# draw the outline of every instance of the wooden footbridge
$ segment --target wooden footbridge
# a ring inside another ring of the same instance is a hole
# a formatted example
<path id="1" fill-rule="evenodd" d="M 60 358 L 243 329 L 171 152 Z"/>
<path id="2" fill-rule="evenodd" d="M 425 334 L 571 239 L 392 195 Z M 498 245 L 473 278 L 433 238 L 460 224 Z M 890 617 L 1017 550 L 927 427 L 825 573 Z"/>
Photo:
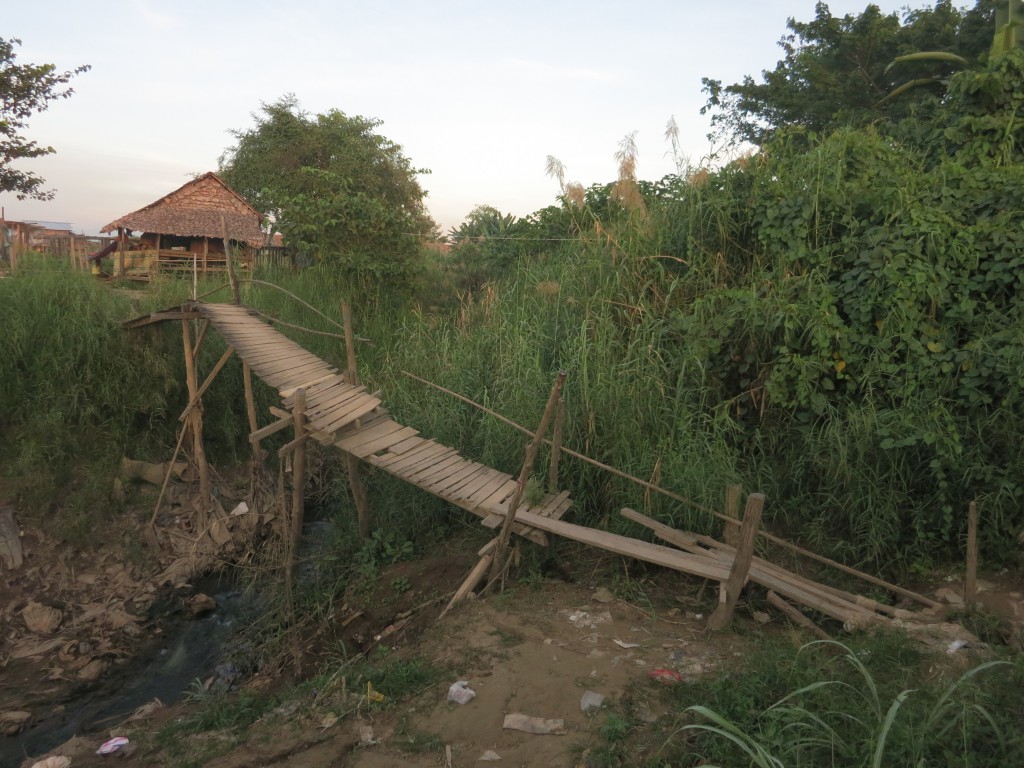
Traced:
<path id="1" fill-rule="evenodd" d="M 455 597 L 466 596 L 491 567 L 492 582 L 507 564 L 504 548 L 512 532 L 542 545 L 547 543 L 546 532 L 564 536 L 580 542 L 722 583 L 722 600 L 710 623 L 716 629 L 728 622 L 743 584 L 749 579 L 768 587 L 772 602 L 796 622 L 803 616 L 778 594 L 842 621 L 850 629 L 888 620 L 919 620 L 920 615 L 819 584 L 752 555 L 757 535 L 934 609 L 935 601 L 821 557 L 758 529 L 762 494 L 750 494 L 741 526 L 735 508 L 729 517 L 707 510 L 728 521 L 726 543 L 677 531 L 630 510 L 622 511 L 627 518 L 645 526 L 672 548 L 562 521 L 572 504 L 568 492 L 550 492 L 533 505 L 525 500 L 523 489 L 562 383 L 560 377 L 518 477 L 478 463 L 390 418 L 378 396 L 357 383 L 350 321 L 346 315 L 347 370 L 342 372 L 274 329 L 254 310 L 239 304 L 214 304 L 191 300 L 178 308 L 152 313 L 125 323 L 130 328 L 171 320 L 182 320 L 190 401 L 181 417 L 192 429 L 182 429 L 175 457 L 187 430 L 191 432 L 202 486 L 205 469 L 200 409 L 194 406 L 231 355 L 237 353 L 243 362 L 252 443 L 258 448 L 260 440 L 293 426 L 297 437 L 278 451 L 282 457 L 293 451 L 296 462 L 293 485 L 293 551 L 297 544 L 301 515 L 303 445 L 308 438 L 344 452 L 363 534 L 368 534 L 368 511 L 357 469 L 360 460 L 480 517 L 485 526 L 502 529 L 501 534 L 479 552 L 482 559 Z M 209 327 L 215 328 L 228 344 L 228 349 L 200 387 L 195 374 L 196 354 Z M 258 427 L 251 390 L 250 371 L 279 392 L 282 407 L 270 408 L 277 421 Z M 206 321 L 198 338 L 191 342 L 190 320 Z M 634 477 L 629 479 L 682 501 L 686 500 Z M 200 495 L 208 497 L 209 485 Z"/>
<path id="2" fill-rule="evenodd" d="M 253 311 L 241 305 L 188 302 L 179 310 L 154 313 L 130 322 L 131 328 L 165 320 L 194 318 L 206 320 L 221 334 L 227 344 L 259 378 L 278 391 L 285 410 L 271 410 L 279 420 L 252 433 L 254 442 L 292 426 L 296 392 L 305 391 L 304 414 L 308 436 L 325 446 L 332 446 L 482 518 L 483 524 L 496 529 L 506 517 L 518 484 L 513 476 L 461 456 L 457 450 L 447 447 L 390 418 L 376 395 L 351 382 L 352 374 L 340 371 L 273 328 Z M 516 510 L 549 519 L 560 519 L 573 505 L 568 492 L 545 495 L 535 506 L 524 501 Z M 538 544 L 548 543 L 543 531 L 518 523 L 512 530 Z"/>

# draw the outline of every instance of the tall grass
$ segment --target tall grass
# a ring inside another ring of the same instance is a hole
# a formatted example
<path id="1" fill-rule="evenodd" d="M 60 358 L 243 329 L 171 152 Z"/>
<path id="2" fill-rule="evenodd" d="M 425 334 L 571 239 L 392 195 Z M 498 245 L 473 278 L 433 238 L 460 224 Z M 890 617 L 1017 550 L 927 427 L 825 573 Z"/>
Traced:
<path id="1" fill-rule="evenodd" d="M 749 765 L 764 768 L 826 767 L 841 768 L 941 765 L 968 767 L 1017 764 L 1024 755 L 1024 743 L 1019 732 L 1021 667 L 1004 661 L 989 661 L 959 672 L 951 668 L 926 672 L 918 667 L 924 663 L 905 637 L 883 636 L 860 641 L 856 649 L 832 641 L 811 643 L 800 648 L 794 657 L 772 644 L 758 652 L 758 662 L 769 672 L 756 671 L 754 666 L 726 679 L 704 683 L 686 693 L 686 701 L 707 701 L 686 707 L 686 713 L 697 720 L 676 732 L 688 743 L 681 750 L 671 746 L 681 765 Z"/>

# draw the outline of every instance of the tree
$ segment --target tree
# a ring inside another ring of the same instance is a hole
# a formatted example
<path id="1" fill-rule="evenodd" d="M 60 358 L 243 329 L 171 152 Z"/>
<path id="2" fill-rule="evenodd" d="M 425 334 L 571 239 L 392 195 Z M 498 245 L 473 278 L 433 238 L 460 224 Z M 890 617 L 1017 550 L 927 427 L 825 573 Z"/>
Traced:
<path id="1" fill-rule="evenodd" d="M 701 113 L 711 113 L 713 126 L 721 137 L 732 143 L 747 142 L 760 144 L 779 127 L 796 125 L 818 133 L 845 125 L 862 126 L 882 118 L 898 119 L 910 113 L 921 100 L 932 98 L 935 90 L 919 89 L 905 99 L 882 101 L 898 86 L 908 80 L 927 79 L 939 84 L 960 67 L 955 63 L 930 61 L 908 62 L 895 71 L 888 67 L 898 57 L 920 51 L 946 51 L 975 64 L 985 59 L 992 44 L 995 0 L 978 0 L 974 8 L 963 12 L 947 0 L 939 0 L 934 7 L 905 11 L 902 20 L 897 13 L 883 14 L 876 5 L 868 5 L 862 14 L 833 17 L 826 2 L 817 3 L 815 18 L 809 22 L 788 19 L 790 33 L 779 42 L 786 56 L 770 71 L 762 71 L 763 83 L 747 75 L 742 82 L 723 87 L 721 80 L 702 79 L 708 100 Z"/>
<path id="2" fill-rule="evenodd" d="M 85 65 L 58 74 L 54 64 L 16 64 L 15 46 L 21 46 L 21 40 L 16 38 L 0 38 L 0 192 L 14 192 L 19 200 L 30 198 L 41 200 L 53 199 L 53 191 L 43 189 L 44 179 L 33 173 L 13 168 L 12 163 L 19 160 L 35 158 L 55 153 L 55 149 L 27 139 L 22 135 L 31 116 L 35 113 L 45 111 L 51 101 L 68 98 L 74 93 L 73 89 L 64 87 L 74 76 L 88 71 L 90 67 Z"/>
<path id="3" fill-rule="evenodd" d="M 231 132 L 237 142 L 220 157 L 220 172 L 225 181 L 251 202 L 284 236 L 286 241 L 317 261 L 328 263 L 364 287 L 381 281 L 399 285 L 408 278 L 423 239 L 437 231 L 423 204 L 425 194 L 416 177 L 426 170 L 414 168 L 400 146 L 376 132 L 382 121 L 331 111 L 313 116 L 303 111 L 294 95 L 288 95 L 271 104 L 262 104 L 253 128 Z"/>

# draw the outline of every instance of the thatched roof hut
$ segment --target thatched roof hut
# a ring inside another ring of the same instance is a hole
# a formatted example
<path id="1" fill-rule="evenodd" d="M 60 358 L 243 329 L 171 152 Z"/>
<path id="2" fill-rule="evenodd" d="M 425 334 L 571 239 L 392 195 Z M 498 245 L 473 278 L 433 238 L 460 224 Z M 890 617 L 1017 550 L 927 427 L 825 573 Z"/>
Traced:
<path id="1" fill-rule="evenodd" d="M 222 240 L 226 224 L 230 239 L 256 247 L 262 245 L 264 237 L 260 226 L 261 216 L 248 202 L 212 172 L 208 172 L 152 203 L 106 225 L 101 231 L 105 233 L 116 230 L 142 232 L 144 240 L 150 240 L 146 235 L 158 236 L 156 247 L 167 247 L 171 242 L 207 240 L 211 245 Z M 199 250 L 192 241 L 186 247 L 191 251 Z"/>

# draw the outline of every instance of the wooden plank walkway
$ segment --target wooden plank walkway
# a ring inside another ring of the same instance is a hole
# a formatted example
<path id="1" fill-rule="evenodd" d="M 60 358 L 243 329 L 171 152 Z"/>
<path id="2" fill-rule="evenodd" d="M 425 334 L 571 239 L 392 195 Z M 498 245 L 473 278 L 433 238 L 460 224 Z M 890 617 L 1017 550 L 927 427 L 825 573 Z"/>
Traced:
<path id="1" fill-rule="evenodd" d="M 243 306 L 189 302 L 184 308 L 207 319 L 258 377 L 278 390 L 285 408 L 292 408 L 295 389 L 306 389 L 305 412 L 312 438 L 325 445 L 331 445 L 482 518 L 484 526 L 498 527 L 506 515 L 517 481 L 513 476 L 462 457 L 456 450 L 420 436 L 417 430 L 402 425 L 388 417 L 379 399 L 360 386 L 351 386 L 341 372 L 283 335 Z M 568 492 L 545 495 L 536 505 L 522 504 L 518 510 L 549 519 L 559 519 L 573 506 Z M 515 532 L 539 544 L 547 544 L 546 534 L 536 528 L 516 523 Z"/>

